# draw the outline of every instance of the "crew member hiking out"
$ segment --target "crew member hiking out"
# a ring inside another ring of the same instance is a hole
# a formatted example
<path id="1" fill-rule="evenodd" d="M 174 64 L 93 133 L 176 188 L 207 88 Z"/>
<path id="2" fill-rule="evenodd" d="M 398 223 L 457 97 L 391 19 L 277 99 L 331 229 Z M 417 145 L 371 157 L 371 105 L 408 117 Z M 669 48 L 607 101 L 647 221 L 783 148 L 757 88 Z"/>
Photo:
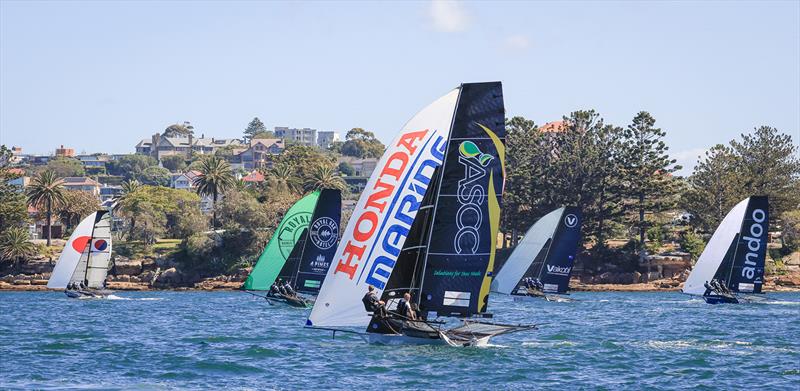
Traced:
<path id="1" fill-rule="evenodd" d="M 379 300 L 375 292 L 375 288 L 371 285 L 368 286 L 368 291 L 362 299 L 364 306 L 366 311 L 382 317 L 385 316 L 385 304 L 383 301 Z"/>

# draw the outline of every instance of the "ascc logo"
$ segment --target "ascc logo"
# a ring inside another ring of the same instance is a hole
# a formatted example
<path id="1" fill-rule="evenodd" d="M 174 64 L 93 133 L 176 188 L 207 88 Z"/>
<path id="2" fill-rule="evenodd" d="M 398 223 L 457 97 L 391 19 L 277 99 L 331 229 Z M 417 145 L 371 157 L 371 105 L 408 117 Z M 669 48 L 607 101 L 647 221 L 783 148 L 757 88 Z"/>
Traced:
<path id="1" fill-rule="evenodd" d="M 309 236 L 313 244 L 318 248 L 322 250 L 326 250 L 329 249 L 335 245 L 338 238 L 338 226 L 334 220 L 328 217 L 321 217 L 313 222 L 310 228 Z"/>
<path id="2" fill-rule="evenodd" d="M 487 167 L 494 157 L 489 154 L 482 153 L 477 145 L 471 141 L 464 141 L 459 146 L 459 154 L 458 161 L 464 166 L 464 178 L 459 180 L 457 195 L 460 206 L 456 214 L 457 232 L 454 239 L 454 248 L 457 253 L 476 253 L 479 247 L 480 239 L 480 234 L 479 230 L 482 225 L 484 217 L 482 207 L 487 192 L 485 186 L 485 178 L 489 171 Z"/>
<path id="3" fill-rule="evenodd" d="M 566 227 L 570 228 L 574 228 L 577 224 L 578 223 L 578 219 L 576 215 L 572 214 L 567 214 L 564 219 L 564 223 Z"/>

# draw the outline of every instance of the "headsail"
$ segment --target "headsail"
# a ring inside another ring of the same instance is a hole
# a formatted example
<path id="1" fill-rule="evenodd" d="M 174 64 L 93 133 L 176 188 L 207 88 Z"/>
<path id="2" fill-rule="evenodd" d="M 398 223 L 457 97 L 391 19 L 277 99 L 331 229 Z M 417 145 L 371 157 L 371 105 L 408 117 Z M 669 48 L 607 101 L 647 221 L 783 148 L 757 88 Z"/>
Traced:
<path id="1" fill-rule="evenodd" d="M 400 133 L 388 146 L 361 195 L 340 242 L 307 324 L 317 326 L 366 326 L 369 322 L 360 299 L 370 284 L 375 286 L 379 292 L 383 290 L 395 265 L 398 254 L 403 246 L 434 171 L 442 162 L 446 143 L 460 91 L 458 87 L 437 100 L 418 113 L 405 125 Z"/>
<path id="2" fill-rule="evenodd" d="M 47 287 L 53 289 L 65 289 L 70 282 L 83 282 L 89 278 L 90 287 L 101 287 L 107 273 L 111 249 L 110 226 L 110 215 L 105 211 L 99 211 L 91 214 L 82 220 L 75 229 L 64 247 L 48 282 Z M 87 275 L 87 267 L 91 264 L 92 275 Z M 105 264 L 105 271 L 98 270 Z M 97 231 L 97 236 L 93 238 L 93 231 Z"/>
<path id="3" fill-rule="evenodd" d="M 249 290 L 268 290 L 278 276 L 286 261 L 296 244 L 303 236 L 304 229 L 307 229 L 320 193 L 319 191 L 315 191 L 300 199 L 287 211 L 245 282 L 242 289 Z"/>
<path id="4" fill-rule="evenodd" d="M 762 288 L 766 253 L 769 216 L 768 198 L 764 196 L 754 196 L 741 201 L 725 216 L 698 259 L 683 288 L 684 294 L 703 295 L 706 291 L 705 283 L 715 279 L 726 284 L 727 288 L 734 292 L 753 293 L 760 293 Z"/>
<path id="5" fill-rule="evenodd" d="M 576 207 L 562 207 L 551 212 L 539 219 L 527 232 L 496 276 L 492 284 L 492 290 L 500 293 L 511 294 L 517 291 L 523 285 L 522 280 L 527 277 L 538 279 L 541 283 L 545 293 L 565 293 L 568 289 L 569 281 L 580 238 L 581 216 L 580 209 Z"/>

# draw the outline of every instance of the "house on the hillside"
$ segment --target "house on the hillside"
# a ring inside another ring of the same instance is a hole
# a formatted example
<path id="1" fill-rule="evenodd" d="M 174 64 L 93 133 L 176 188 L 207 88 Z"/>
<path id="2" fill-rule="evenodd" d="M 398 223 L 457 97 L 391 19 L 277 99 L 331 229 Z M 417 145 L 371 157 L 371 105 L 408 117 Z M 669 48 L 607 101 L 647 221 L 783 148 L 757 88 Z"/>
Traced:
<path id="1" fill-rule="evenodd" d="M 255 169 L 269 167 L 273 156 L 281 154 L 285 148 L 283 140 L 275 138 L 269 139 L 252 139 L 249 143 L 249 147 L 238 155 L 240 159 L 241 168 L 247 171 L 251 171 Z"/>
<path id="2" fill-rule="evenodd" d="M 10 174 L 18 175 L 18 178 L 8 180 L 7 182 L 9 185 L 17 187 L 19 192 L 24 191 L 25 186 L 26 188 L 30 182 L 30 177 L 26 176 L 24 170 L 19 168 L 12 168 L 8 170 Z"/>
<path id="3" fill-rule="evenodd" d="M 63 187 L 68 190 L 76 190 L 81 191 L 88 192 L 99 198 L 100 193 L 100 184 L 92 178 L 86 177 L 64 177 L 63 180 Z"/>
<path id="4" fill-rule="evenodd" d="M 222 148 L 235 148 L 245 146 L 240 139 L 227 139 L 205 138 L 203 134 L 198 139 L 192 135 L 184 137 L 165 137 L 158 133 L 153 135 L 150 139 L 142 139 L 136 146 L 136 153 L 153 157 L 160 161 L 163 156 L 181 155 L 188 160 L 193 154 L 212 154 Z"/>
<path id="5" fill-rule="evenodd" d="M 265 178 L 265 177 L 262 173 L 257 170 L 254 170 L 245 176 L 240 179 L 244 182 L 248 184 L 256 184 L 264 182 Z"/>

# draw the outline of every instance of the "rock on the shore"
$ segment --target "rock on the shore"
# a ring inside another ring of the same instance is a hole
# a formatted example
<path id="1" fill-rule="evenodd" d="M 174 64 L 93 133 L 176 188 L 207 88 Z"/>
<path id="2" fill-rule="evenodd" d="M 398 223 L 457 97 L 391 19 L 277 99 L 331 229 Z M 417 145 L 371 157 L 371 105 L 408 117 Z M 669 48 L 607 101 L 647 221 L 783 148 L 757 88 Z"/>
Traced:
<path id="1" fill-rule="evenodd" d="M 137 291 L 148 290 L 149 286 L 145 284 L 134 283 L 128 282 L 107 282 L 107 288 L 111 290 L 128 291 Z"/>
<path id="2" fill-rule="evenodd" d="M 142 265 L 142 261 L 136 260 L 121 260 L 117 259 L 114 263 L 113 273 L 119 275 L 137 275 L 141 274 L 143 269 Z"/>
<path id="3" fill-rule="evenodd" d="M 183 282 L 182 276 L 176 268 L 172 267 L 163 271 L 157 278 L 156 282 L 160 284 L 174 284 Z"/>

